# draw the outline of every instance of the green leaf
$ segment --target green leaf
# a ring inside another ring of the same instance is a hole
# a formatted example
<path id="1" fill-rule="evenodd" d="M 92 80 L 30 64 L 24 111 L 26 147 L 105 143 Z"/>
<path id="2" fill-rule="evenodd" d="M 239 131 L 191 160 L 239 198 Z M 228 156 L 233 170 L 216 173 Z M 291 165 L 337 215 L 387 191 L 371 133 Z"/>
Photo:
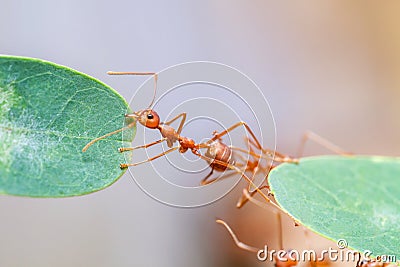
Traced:
<path id="1" fill-rule="evenodd" d="M 135 128 L 97 142 L 83 154 L 82 149 L 90 140 L 125 126 L 124 115 L 129 111 L 128 104 L 118 93 L 104 84 L 86 75 L 65 67 L 37 59 L 8 56 L 0 56 L 0 193 L 4 194 L 37 197 L 62 197 L 86 194 L 103 189 L 117 180 L 126 171 L 120 169 L 119 164 L 130 158 L 130 154 L 120 154 L 117 149 L 123 146 L 129 146 L 134 136 Z"/>
<path id="2" fill-rule="evenodd" d="M 333 240 L 345 239 L 349 247 L 362 252 L 369 249 L 374 255 L 396 255 L 398 260 L 400 256 L 400 158 L 356 156 L 352 157 L 334 156 L 322 156 L 301 159 L 299 164 L 281 164 L 270 173 L 269 180 L 272 190 L 279 205 L 287 212 L 302 224 L 317 233 Z"/>

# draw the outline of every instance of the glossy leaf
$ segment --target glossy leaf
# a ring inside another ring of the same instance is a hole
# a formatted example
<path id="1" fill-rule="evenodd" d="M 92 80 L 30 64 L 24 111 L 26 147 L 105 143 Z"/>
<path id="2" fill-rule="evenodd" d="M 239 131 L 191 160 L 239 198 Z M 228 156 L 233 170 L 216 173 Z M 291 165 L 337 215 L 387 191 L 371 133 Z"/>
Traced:
<path id="1" fill-rule="evenodd" d="M 92 139 L 124 126 L 125 122 L 124 115 L 128 110 L 127 102 L 114 90 L 102 83 L 86 75 L 62 66 L 36 59 L 6 56 L 0 56 L 0 193 L 4 194 L 37 197 L 62 197 L 86 194 L 105 188 L 117 180 L 125 172 L 118 166 L 130 154 L 122 154 L 117 151 L 119 147 L 129 145 L 134 136 L 134 129 L 112 136 L 93 145 L 86 153 L 81 152 L 84 145 Z"/>
<path id="2" fill-rule="evenodd" d="M 353 157 L 331 156 L 302 158 L 299 164 L 283 164 L 274 169 L 270 174 L 269 179 L 270 184 L 277 201 L 282 208 L 302 224 L 317 233 L 333 240 L 345 239 L 349 247 L 362 252 L 369 249 L 374 255 L 394 255 L 400 260 L 400 158 L 357 156 Z"/>

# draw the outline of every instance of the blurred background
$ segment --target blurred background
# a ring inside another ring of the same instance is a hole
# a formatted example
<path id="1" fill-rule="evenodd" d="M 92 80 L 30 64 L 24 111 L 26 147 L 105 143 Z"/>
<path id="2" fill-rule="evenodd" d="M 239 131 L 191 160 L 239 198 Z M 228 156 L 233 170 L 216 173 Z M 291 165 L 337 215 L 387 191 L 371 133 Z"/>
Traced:
<path id="1" fill-rule="evenodd" d="M 288 154 L 296 154 L 300 139 L 306 130 L 311 130 L 339 145 L 346 150 L 361 154 L 373 154 L 399 156 L 400 120 L 400 2 L 395 0 L 383 1 L 199 1 L 100 1 L 0 0 L 0 53 L 41 58 L 82 71 L 107 83 L 129 100 L 145 78 L 118 78 L 106 76 L 107 70 L 144 71 L 158 71 L 175 64 L 196 60 L 216 61 L 235 67 L 253 79 L 267 97 L 276 121 L 278 151 Z M 194 209 L 182 209 L 163 205 L 143 193 L 127 173 L 117 183 L 102 191 L 86 196 L 64 199 L 33 199 L 1 196 L 0 201 L 0 266 L 245 266 L 273 266 L 258 262 L 254 255 L 237 248 L 225 230 L 214 222 L 216 217 L 226 220 L 237 232 L 241 240 L 254 246 L 278 246 L 276 217 L 272 213 L 250 204 L 239 210 L 234 207 L 241 189 L 237 188 L 226 197 L 211 205 Z M 300 227 L 295 228 L 290 220 L 284 219 L 284 245 L 288 248 L 304 249 L 308 245 L 317 250 L 334 244 L 310 233 L 307 239 Z M 306 151 L 307 155 L 331 153 L 311 142 Z M 143 137 L 137 136 L 135 144 L 143 144 Z M 204 129 L 204 134 L 207 138 L 213 129 Z M 148 99 L 143 99 L 143 107 L 148 106 Z M 187 137 L 196 130 L 187 129 Z"/>

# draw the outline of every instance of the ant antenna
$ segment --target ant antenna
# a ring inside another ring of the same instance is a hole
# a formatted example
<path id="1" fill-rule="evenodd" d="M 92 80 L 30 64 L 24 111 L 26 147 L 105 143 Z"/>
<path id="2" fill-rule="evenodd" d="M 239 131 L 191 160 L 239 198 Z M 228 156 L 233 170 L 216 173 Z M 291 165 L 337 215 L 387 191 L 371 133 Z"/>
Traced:
<path id="1" fill-rule="evenodd" d="M 158 77 L 157 73 L 153 72 L 120 72 L 108 71 L 107 74 L 112 75 L 150 75 L 154 76 L 154 80 L 155 82 L 154 87 L 154 91 L 152 100 L 149 106 L 148 105 L 148 110 L 153 105 L 155 100 L 157 88 L 157 83 Z M 91 141 L 87 144 L 85 146 L 82 150 L 82 152 L 86 152 L 87 149 L 92 145 L 98 141 L 115 134 L 117 133 L 133 127 L 136 123 L 136 114 L 135 113 L 134 119 L 135 121 L 124 127 L 115 131 L 108 133 Z M 127 117 L 127 115 L 124 116 Z"/>
<path id="2" fill-rule="evenodd" d="M 150 104 L 147 109 L 150 109 L 151 107 L 154 103 L 156 95 L 157 88 L 158 74 L 154 72 L 120 72 L 108 71 L 107 74 L 110 75 L 152 75 L 154 78 L 154 83 L 155 81 L 154 87 L 154 91 L 152 100 Z"/>

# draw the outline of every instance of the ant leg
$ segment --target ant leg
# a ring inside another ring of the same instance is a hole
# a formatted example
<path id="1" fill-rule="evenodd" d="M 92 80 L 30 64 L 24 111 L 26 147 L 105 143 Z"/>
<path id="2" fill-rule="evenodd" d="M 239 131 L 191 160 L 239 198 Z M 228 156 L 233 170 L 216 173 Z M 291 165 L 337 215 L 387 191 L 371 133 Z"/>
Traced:
<path id="1" fill-rule="evenodd" d="M 128 129 L 131 128 L 136 125 L 136 119 L 135 121 L 127 125 L 127 126 L 112 132 L 106 134 L 100 137 L 94 139 L 87 144 L 86 144 L 82 150 L 82 152 L 86 152 L 88 148 L 96 142 L 109 136 L 113 135 L 117 133 Z"/>
<path id="2" fill-rule="evenodd" d="M 269 203 L 272 204 L 275 209 L 273 209 L 274 214 L 277 216 L 278 224 L 279 244 L 280 249 L 283 250 L 283 233 L 281 217 L 281 208 L 273 202 Z M 246 189 L 243 189 L 243 194 L 247 199 L 247 200 L 264 209 L 271 210 L 271 206 L 267 206 L 264 202 L 261 202 L 253 197 L 254 194 L 250 194 Z M 286 213 L 287 215 L 295 221 L 295 226 L 297 223 L 293 217 Z"/>
<path id="3" fill-rule="evenodd" d="M 266 205 L 265 203 L 258 200 L 253 197 L 253 196 L 255 192 L 251 193 L 248 190 L 244 189 L 243 190 L 243 195 L 247 200 L 264 209 L 269 210 L 271 209 L 271 207 Z M 280 210 L 279 206 L 278 209 Z M 275 208 L 277 207 L 275 206 L 274 206 Z"/>
<path id="4" fill-rule="evenodd" d="M 240 248 L 247 251 L 254 252 L 258 252 L 260 249 L 253 247 L 241 242 L 237 237 L 236 235 L 227 223 L 222 220 L 218 219 L 217 218 L 216 222 L 224 226 L 227 230 L 231 236 L 236 245 Z"/>
<path id="5" fill-rule="evenodd" d="M 182 130 L 184 124 L 186 120 L 186 114 L 185 112 L 180 114 L 179 114 L 172 119 L 168 121 L 163 123 L 164 124 L 169 125 L 175 121 L 179 118 L 182 117 L 181 121 L 178 128 L 177 133 L 180 134 Z"/>
<path id="6" fill-rule="evenodd" d="M 251 176 L 249 177 L 252 183 L 254 183 L 255 177 L 261 168 L 260 167 L 261 161 L 259 157 L 258 156 L 256 160 L 254 155 L 253 158 L 255 160 L 251 161 L 249 158 L 245 158 L 243 155 L 236 153 L 237 157 L 241 158 L 241 160 L 245 163 L 244 166 L 246 166 L 244 170 L 245 171 L 251 171 Z M 241 151 L 241 148 L 231 146 L 231 149 Z M 251 155 L 251 153 L 254 153 L 250 147 L 250 151 L 245 152 L 246 154 Z M 251 191 L 251 185 L 249 182 L 247 189 L 247 190 Z M 251 192 L 256 192 L 254 191 L 253 191 Z"/>
<path id="7" fill-rule="evenodd" d="M 248 150 L 238 147 L 234 146 L 229 146 L 231 149 L 239 151 L 245 154 L 248 154 L 253 156 L 253 158 L 256 158 L 261 159 L 259 158 L 271 159 L 266 157 L 265 156 L 254 152 L 252 149 Z M 243 157 L 242 158 L 243 160 Z"/>
<path id="8" fill-rule="evenodd" d="M 252 139 L 247 138 L 250 142 L 252 144 L 258 149 L 262 151 L 265 154 L 272 156 L 273 151 L 268 149 L 264 149 L 261 145 L 259 141 L 252 130 L 251 129 L 246 122 L 241 121 L 237 123 L 225 130 L 220 133 L 215 134 L 215 136 L 207 142 L 208 144 L 220 138 L 228 133 L 233 130 L 237 128 L 237 127 L 244 126 L 248 133 L 251 135 Z"/>
<path id="9" fill-rule="evenodd" d="M 205 185 L 215 182 L 216 180 L 220 180 L 228 178 L 234 175 L 235 173 L 236 172 L 231 172 L 218 177 L 219 178 L 214 178 L 210 180 L 207 181 L 208 178 L 212 175 L 213 171 L 213 169 L 203 180 L 202 178 L 201 185 Z"/>
<path id="10" fill-rule="evenodd" d="M 242 195 L 239 199 L 236 205 L 237 208 L 241 208 L 250 200 L 249 197 L 250 195 L 250 198 L 255 200 L 254 197 L 254 196 L 257 192 L 258 191 L 249 192 L 248 190 L 244 189 L 243 190 Z M 267 195 L 272 195 L 274 194 L 270 193 L 270 187 L 266 185 L 263 186 L 259 187 L 261 191 L 261 189 L 267 189 L 268 191 Z"/>
<path id="11" fill-rule="evenodd" d="M 282 226 L 281 213 L 279 212 L 275 212 L 276 216 L 277 216 L 278 226 L 279 244 L 280 249 L 282 250 L 284 249 L 283 244 L 283 233 Z"/>
<path id="12" fill-rule="evenodd" d="M 217 180 L 220 180 L 228 178 L 233 175 L 236 173 L 234 172 L 227 173 L 222 175 L 217 178 L 213 178 L 213 179 L 207 181 L 208 178 L 213 174 L 214 170 L 213 167 L 211 171 L 201 182 L 201 185 L 206 185 L 212 183 Z M 245 158 L 241 155 L 239 154 L 235 155 L 238 156 L 243 159 Z M 246 165 L 240 164 L 240 167 L 242 167 Z M 239 165 L 239 163 L 236 163 L 234 164 Z M 242 161 L 245 162 L 245 160 Z"/>
<path id="13" fill-rule="evenodd" d="M 268 203 L 272 205 L 267 205 L 267 204 L 258 200 L 253 197 L 253 194 L 251 194 L 245 189 L 243 189 L 243 196 L 245 196 L 248 200 L 249 201 L 262 208 L 271 211 L 271 207 L 272 208 L 274 213 L 279 212 L 277 213 L 283 212 L 293 220 L 296 226 L 300 225 L 291 215 L 284 211 L 274 202 L 271 201 Z M 262 188 L 264 188 L 263 186 Z"/>
<path id="14" fill-rule="evenodd" d="M 292 255 L 290 255 L 291 250 L 286 250 L 286 253 L 283 259 L 279 256 L 275 255 L 275 266 L 283 266 L 287 267 L 298 266 L 298 260 L 300 260 L 296 258 L 292 258 Z M 282 226 L 281 213 L 279 212 L 275 212 L 276 218 L 277 216 L 278 226 L 278 233 L 279 241 L 278 239 L 280 250 L 284 252 L 283 239 L 283 233 Z"/>
<path id="15" fill-rule="evenodd" d="M 270 158 L 273 157 L 276 152 L 273 150 L 266 148 L 259 148 L 259 145 L 253 140 L 246 136 L 245 135 L 244 140 L 247 145 L 249 149 L 249 150 L 253 150 L 253 147 L 262 151 L 263 153 L 264 154 L 269 155 Z"/>
<path id="16" fill-rule="evenodd" d="M 231 131 L 237 128 L 237 127 L 244 126 L 247 131 L 252 137 L 258 149 L 264 152 L 265 151 L 262 147 L 260 143 L 255 135 L 251 129 L 247 124 L 247 123 L 241 121 L 237 123 L 225 130 L 220 133 L 215 134 L 213 138 L 206 142 L 206 144 L 209 144 L 219 139 Z M 255 184 L 252 181 L 254 177 L 254 174 L 250 180 L 249 178 L 249 187 Z M 254 152 L 248 151 L 241 151 L 247 153 L 251 154 Z M 253 157 L 254 156 L 258 157 L 258 155 L 254 153 Z M 237 148 L 237 150 L 242 150 L 239 148 Z M 247 176 L 244 177 L 248 178 Z"/>
<path id="17" fill-rule="evenodd" d="M 120 149 L 118 149 L 121 153 L 126 151 L 130 151 L 142 148 L 147 148 L 156 144 L 164 142 L 164 141 L 168 139 L 167 138 L 163 138 L 163 139 L 158 140 L 151 143 L 149 143 L 147 144 L 134 147 L 118 148 Z"/>
<path id="18" fill-rule="evenodd" d="M 271 150 L 263 148 L 254 133 L 251 129 L 246 122 L 240 121 L 222 132 L 217 134 L 207 142 L 209 144 L 225 135 L 236 128 L 242 126 L 246 127 L 245 128 L 252 138 L 253 139 L 249 142 L 252 144 L 258 149 L 262 151 L 263 153 L 268 155 L 273 158 L 277 161 L 282 162 L 289 162 L 298 163 L 298 159 L 293 159 L 289 157 Z M 277 156 L 279 157 L 273 157 L 275 156 L 273 155 Z"/>
<path id="19" fill-rule="evenodd" d="M 300 144 L 298 152 L 298 157 L 300 158 L 303 154 L 306 143 L 309 139 L 333 152 L 343 156 L 350 156 L 354 154 L 344 151 L 343 149 L 324 138 L 315 133 L 311 131 L 307 131 L 303 136 L 303 137 Z"/>
<path id="20" fill-rule="evenodd" d="M 209 174 L 201 180 L 200 184 L 203 185 L 205 185 L 209 183 L 210 182 L 206 182 L 207 179 L 213 174 L 214 170 L 214 168 L 211 168 L 211 170 Z"/>
<path id="21" fill-rule="evenodd" d="M 211 175 L 213 172 L 213 168 L 212 171 L 201 181 L 201 185 L 206 185 L 215 182 L 216 180 L 220 180 L 228 178 L 233 175 L 237 173 L 233 172 L 231 172 L 218 177 L 207 181 L 207 180 Z M 240 197 L 236 206 L 238 208 L 240 208 L 244 206 L 244 204 L 248 202 L 248 198 L 246 197 L 242 194 L 242 196 Z M 252 176 L 250 179 L 252 182 L 253 184 L 254 182 L 254 176 L 258 171 L 258 169 L 254 170 Z M 235 155 L 239 157 L 244 161 L 242 162 L 246 162 L 246 159 L 240 154 Z M 266 188 L 269 192 L 269 186 L 265 186 L 267 185 L 259 187 L 259 189 L 263 189 Z M 257 191 L 253 190 L 250 194 L 253 196 Z M 250 189 L 251 185 L 249 182 L 249 187 Z M 272 194 L 268 192 L 268 195 Z M 242 165 L 245 166 L 246 166 L 246 164 Z"/>
<path id="22" fill-rule="evenodd" d="M 282 222 L 281 218 L 280 207 L 278 210 L 274 209 L 273 211 L 276 216 L 277 216 L 278 226 L 279 245 L 279 247 L 282 251 L 283 249 L 283 237 Z M 264 203 L 259 201 L 253 197 L 253 194 L 251 194 L 245 189 L 243 189 L 243 195 L 251 202 L 264 209 L 266 209 L 270 210 L 271 207 L 269 207 Z"/>
<path id="23" fill-rule="evenodd" d="M 297 158 L 293 158 L 291 157 L 278 152 L 267 148 L 263 148 L 261 149 L 264 155 L 265 154 L 270 156 L 268 157 L 263 157 L 265 158 L 272 159 L 277 162 L 282 162 L 297 163 L 299 162 Z M 258 148 L 258 146 L 254 141 L 247 137 L 245 137 L 245 142 L 247 142 L 248 143 L 250 148 L 253 146 L 253 147 Z"/>
<path id="24" fill-rule="evenodd" d="M 120 164 L 120 168 L 123 169 L 128 167 L 135 166 L 151 161 L 163 156 L 179 148 L 180 147 L 174 147 L 158 155 L 143 161 L 135 163 L 127 163 L 129 164 L 124 163 Z"/>
<path id="25" fill-rule="evenodd" d="M 236 156 L 240 158 L 245 163 L 242 165 L 246 166 L 244 171 L 252 171 L 252 174 L 250 178 L 253 183 L 254 183 L 255 175 L 260 172 L 263 171 L 265 176 L 262 178 L 267 182 L 268 175 L 273 166 L 273 161 L 271 158 L 258 154 L 254 152 L 252 146 L 251 148 L 251 144 L 249 144 L 249 150 L 246 150 L 238 147 L 232 146 L 229 147 L 233 150 L 236 150 L 244 153 L 253 156 L 253 160 L 252 162 L 249 158 L 245 158 L 242 154 L 236 153 Z M 262 158 L 268 161 L 266 165 L 262 166 L 260 161 L 261 159 Z M 251 192 L 252 194 L 256 191 L 251 190 L 251 184 L 249 184 L 247 190 Z M 241 201 L 240 199 L 236 207 L 240 208 L 242 206 Z M 269 191 L 269 186 L 264 186 L 260 188 L 268 188 Z M 243 195 L 241 199 L 245 199 Z M 246 202 L 248 201 L 244 201 L 243 206 Z"/>
<path id="26" fill-rule="evenodd" d="M 225 135 L 236 128 L 242 126 L 246 127 L 245 128 L 250 134 L 254 140 L 260 150 L 262 150 L 262 149 L 261 145 L 253 132 L 246 122 L 241 121 L 237 123 L 225 130 L 220 133 L 215 134 L 213 138 L 206 142 L 209 144 L 219 139 L 223 136 Z"/>
<path id="27" fill-rule="evenodd" d="M 212 161 L 220 165 L 224 166 L 241 174 L 241 178 L 242 176 L 247 182 L 251 184 L 251 186 L 255 188 L 255 192 L 256 190 L 265 200 L 278 208 L 279 208 L 279 206 L 270 200 L 268 196 L 263 193 L 251 180 L 249 177 L 247 177 L 245 173 L 236 166 L 222 161 L 207 157 L 202 155 L 196 151 L 193 151 L 193 153 L 208 162 L 210 162 Z"/>
<path id="28" fill-rule="evenodd" d="M 254 252 L 258 252 L 261 250 L 244 243 L 239 240 L 236 235 L 227 223 L 222 220 L 218 219 L 217 218 L 216 222 L 223 225 L 227 230 L 231 236 L 236 245 L 240 248 L 247 251 Z M 289 257 L 285 260 L 280 261 L 280 257 L 279 259 L 275 254 L 275 266 L 297 266 L 297 260 L 294 260 Z M 280 229 L 280 231 L 279 235 L 280 241 L 279 240 L 280 250 L 283 251 L 282 237 L 282 233 Z M 281 229 L 282 229 L 281 219 L 279 213 L 277 213 L 277 219 Z"/>

